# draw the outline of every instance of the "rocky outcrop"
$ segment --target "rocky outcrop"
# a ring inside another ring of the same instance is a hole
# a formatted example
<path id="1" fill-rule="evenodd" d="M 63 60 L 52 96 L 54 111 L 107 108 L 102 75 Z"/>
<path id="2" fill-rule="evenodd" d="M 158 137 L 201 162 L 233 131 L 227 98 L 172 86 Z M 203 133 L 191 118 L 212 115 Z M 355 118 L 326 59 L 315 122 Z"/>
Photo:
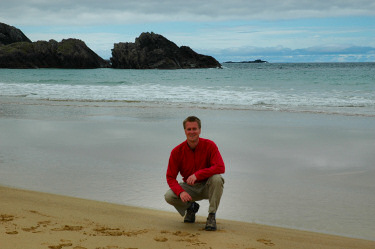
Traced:
<path id="1" fill-rule="evenodd" d="M 247 64 L 245 63 L 251 63 L 249 64 L 254 63 L 268 63 L 268 61 L 264 61 L 260 59 L 256 59 L 258 60 L 248 61 L 244 61 L 238 62 L 228 61 L 223 63 L 243 63 Z"/>
<path id="2" fill-rule="evenodd" d="M 75 68 L 79 69 L 88 68 L 92 68 L 109 67 L 109 63 L 104 60 L 89 48 L 86 45 L 83 41 L 76 39 L 65 39 L 60 42 L 53 40 L 48 41 L 26 42 L 18 42 L 3 46 L 0 46 L 0 68 Z"/>
<path id="3" fill-rule="evenodd" d="M 215 59 L 213 57 L 199 54 L 195 52 L 190 48 L 185 46 L 179 47 L 174 43 L 162 36 L 157 34 L 146 32 L 148 33 L 143 33 L 137 38 L 136 38 L 134 43 L 115 43 L 112 52 L 111 62 L 113 68 L 130 69 L 176 69 L 199 68 L 214 68 L 221 67 L 220 63 Z"/>
<path id="4" fill-rule="evenodd" d="M 6 45 L 17 42 L 31 42 L 31 40 L 24 35 L 24 33 L 20 30 L 12 26 L 2 23 L 0 23 L 0 44 L 5 45 Z"/>
<path id="5" fill-rule="evenodd" d="M 89 48 L 86 45 L 83 41 L 76 39 L 65 39 L 60 42 L 54 40 L 31 42 L 19 29 L 0 22 L 0 68 L 93 68 L 110 67 L 110 63 L 104 60 Z M 195 52 L 190 48 L 185 46 L 179 47 L 174 43 L 160 35 L 152 33 L 143 33 L 132 43 L 115 43 L 112 52 L 112 56 L 110 60 L 113 68 L 134 69 L 175 69 L 198 68 L 216 68 L 221 67 L 220 63 L 211 56 L 202 55 Z"/>

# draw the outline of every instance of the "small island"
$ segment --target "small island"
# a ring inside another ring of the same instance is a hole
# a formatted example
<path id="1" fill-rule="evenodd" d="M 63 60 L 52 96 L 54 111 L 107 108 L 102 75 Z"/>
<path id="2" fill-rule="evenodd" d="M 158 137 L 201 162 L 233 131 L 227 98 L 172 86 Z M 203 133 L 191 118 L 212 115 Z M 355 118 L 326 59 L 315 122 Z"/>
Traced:
<path id="1" fill-rule="evenodd" d="M 268 61 L 260 60 L 262 59 L 258 59 L 257 60 L 249 61 L 245 61 L 237 62 L 229 61 L 223 63 L 268 63 Z"/>

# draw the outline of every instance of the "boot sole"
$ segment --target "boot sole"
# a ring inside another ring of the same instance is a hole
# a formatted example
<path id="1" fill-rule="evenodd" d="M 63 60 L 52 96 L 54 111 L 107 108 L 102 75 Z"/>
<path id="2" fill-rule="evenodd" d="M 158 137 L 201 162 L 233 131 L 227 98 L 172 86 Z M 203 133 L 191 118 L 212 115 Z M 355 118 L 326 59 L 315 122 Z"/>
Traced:
<path id="1" fill-rule="evenodd" d="M 218 229 L 215 227 L 205 227 L 205 230 L 208 231 L 215 231 Z"/>

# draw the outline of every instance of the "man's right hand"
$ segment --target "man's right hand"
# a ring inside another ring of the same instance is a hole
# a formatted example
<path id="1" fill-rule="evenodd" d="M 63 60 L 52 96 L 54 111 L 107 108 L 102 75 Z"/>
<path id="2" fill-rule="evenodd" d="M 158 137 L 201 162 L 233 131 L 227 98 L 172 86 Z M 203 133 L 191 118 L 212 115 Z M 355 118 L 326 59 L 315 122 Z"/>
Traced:
<path id="1" fill-rule="evenodd" d="M 181 192 L 180 195 L 180 199 L 185 203 L 189 201 L 192 201 L 192 197 L 185 191 L 183 192 Z"/>

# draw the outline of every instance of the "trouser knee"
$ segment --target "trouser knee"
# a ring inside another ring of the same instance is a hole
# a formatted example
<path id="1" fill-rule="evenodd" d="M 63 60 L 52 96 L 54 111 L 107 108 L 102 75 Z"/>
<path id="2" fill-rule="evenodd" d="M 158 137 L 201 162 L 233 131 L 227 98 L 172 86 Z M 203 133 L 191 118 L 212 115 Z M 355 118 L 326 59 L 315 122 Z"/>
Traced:
<path id="1" fill-rule="evenodd" d="M 182 202 L 180 198 L 170 189 L 165 193 L 165 195 L 164 196 L 167 203 L 175 207 L 178 212 L 179 212 L 181 216 L 184 216 L 186 211 L 186 210 L 190 204 Z"/>
<path id="2" fill-rule="evenodd" d="M 210 186 L 219 187 L 223 187 L 224 183 L 224 180 L 222 176 L 218 174 L 216 174 L 212 176 L 208 179 L 208 183 Z"/>
<path id="3" fill-rule="evenodd" d="M 176 199 L 178 199 L 177 195 L 170 189 L 165 193 L 165 195 L 164 196 L 167 203 L 174 205 L 172 204 L 174 203 Z"/>

